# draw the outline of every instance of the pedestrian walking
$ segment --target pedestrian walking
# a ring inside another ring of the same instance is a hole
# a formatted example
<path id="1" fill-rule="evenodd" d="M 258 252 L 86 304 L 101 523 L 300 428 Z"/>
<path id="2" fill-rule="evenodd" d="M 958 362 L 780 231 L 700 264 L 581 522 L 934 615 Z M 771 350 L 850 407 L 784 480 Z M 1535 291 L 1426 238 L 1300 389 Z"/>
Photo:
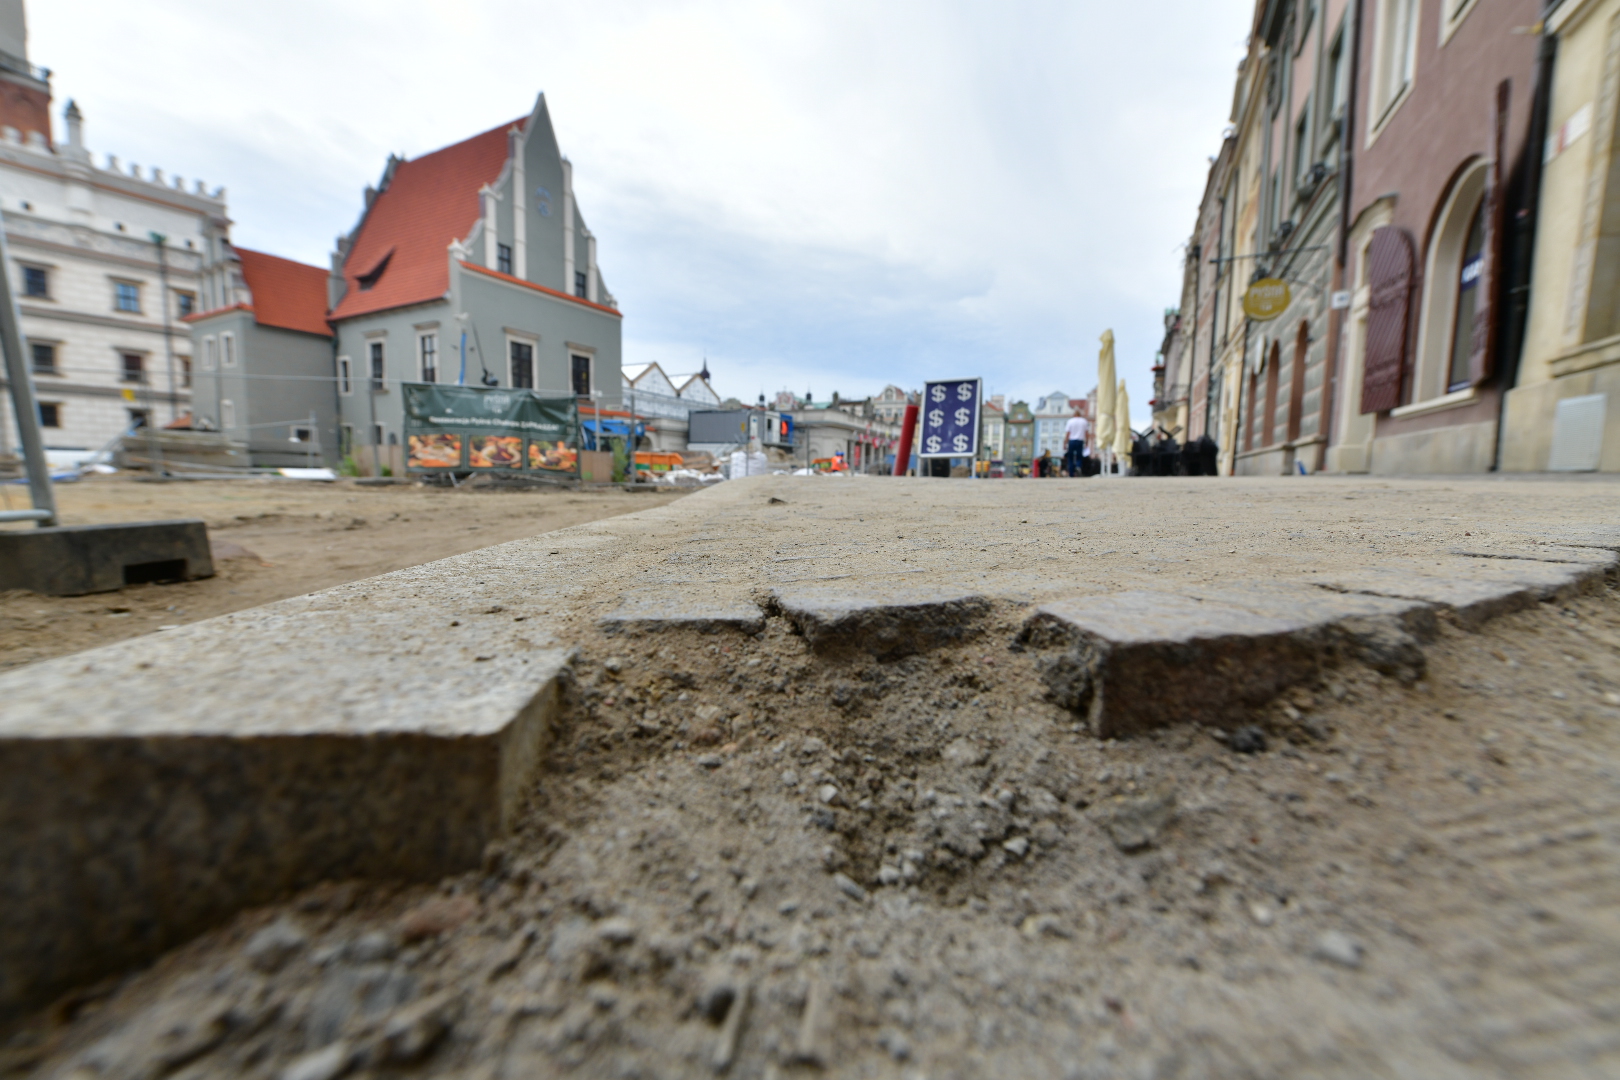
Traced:
<path id="1" fill-rule="evenodd" d="M 1087 451 L 1086 443 L 1090 432 L 1090 422 L 1083 414 L 1080 408 L 1076 407 L 1073 414 L 1066 424 L 1065 435 L 1067 441 L 1064 459 L 1064 469 L 1069 478 L 1085 474 L 1084 461 Z"/>

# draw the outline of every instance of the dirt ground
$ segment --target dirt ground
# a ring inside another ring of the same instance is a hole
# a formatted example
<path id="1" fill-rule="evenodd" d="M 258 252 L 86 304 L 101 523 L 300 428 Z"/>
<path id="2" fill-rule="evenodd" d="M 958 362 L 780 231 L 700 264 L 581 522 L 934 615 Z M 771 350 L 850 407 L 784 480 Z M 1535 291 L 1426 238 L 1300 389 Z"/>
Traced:
<path id="1" fill-rule="evenodd" d="M 427 888 L 332 882 L 203 936 L 142 973 L 76 994 L 4 1035 L 9 1075 L 71 1078 L 600 1077 L 1047 1077 L 1086 1080 L 1240 1077 L 1583 1078 L 1620 1076 L 1620 595 L 1613 581 L 1599 594 L 1504 617 L 1475 632 L 1444 626 L 1421 679 L 1409 685 L 1359 667 L 1340 668 L 1253 713 L 1250 727 L 1224 731 L 1181 725 L 1129 742 L 1098 742 L 1045 697 L 1011 609 L 974 641 L 897 661 L 817 656 L 776 617 L 763 633 L 585 639 L 574 669 L 567 719 L 525 825 L 475 872 Z M 383 505 L 362 492 L 343 511 L 376 520 L 414 507 L 479 505 L 438 493 Z"/>
<path id="2" fill-rule="evenodd" d="M 661 505 L 681 496 L 679 491 L 459 490 L 406 484 L 373 486 L 344 481 L 325 483 L 260 480 L 157 482 L 121 475 L 96 477 L 55 487 L 63 525 L 192 518 L 205 520 L 214 550 L 216 576 L 191 582 L 134 586 L 112 593 L 59 599 L 22 591 L 0 592 L 0 670 L 117 641 L 536 534 Z M 18 507 L 26 505 L 26 489 L 10 485 L 0 492 Z"/>

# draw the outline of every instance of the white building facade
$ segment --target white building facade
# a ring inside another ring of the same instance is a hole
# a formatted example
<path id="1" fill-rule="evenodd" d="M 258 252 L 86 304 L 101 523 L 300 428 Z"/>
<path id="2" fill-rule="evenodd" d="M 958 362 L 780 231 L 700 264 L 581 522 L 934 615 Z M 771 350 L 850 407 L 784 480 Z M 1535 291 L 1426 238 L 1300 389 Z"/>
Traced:
<path id="1" fill-rule="evenodd" d="M 1055 391 L 1038 399 L 1033 411 L 1035 428 L 1035 456 L 1039 457 L 1044 452 L 1049 450 L 1054 457 L 1060 457 L 1066 452 L 1067 446 L 1065 434 L 1067 422 L 1073 412 L 1068 394 L 1061 391 Z"/>
<path id="2" fill-rule="evenodd" d="M 163 170 L 121 165 L 113 156 L 97 167 L 83 142 L 83 117 L 71 101 L 63 111 L 66 142 L 56 142 L 48 129 L 49 75 L 8 50 L 0 69 L 9 93 L 0 112 L 0 206 L 11 263 L 8 267 L 34 376 L 47 448 L 98 450 L 134 425 L 168 423 L 190 412 L 192 351 L 189 327 L 180 320 L 203 307 L 201 271 L 210 245 L 223 244 L 228 226 L 224 188 L 208 191 L 202 182 L 165 177 Z M 0 38 L 26 49 L 26 31 L 20 5 L 0 7 Z M 17 444 L 8 392 L 0 400 L 0 447 Z M 18 101 L 30 107 L 17 117 Z"/>

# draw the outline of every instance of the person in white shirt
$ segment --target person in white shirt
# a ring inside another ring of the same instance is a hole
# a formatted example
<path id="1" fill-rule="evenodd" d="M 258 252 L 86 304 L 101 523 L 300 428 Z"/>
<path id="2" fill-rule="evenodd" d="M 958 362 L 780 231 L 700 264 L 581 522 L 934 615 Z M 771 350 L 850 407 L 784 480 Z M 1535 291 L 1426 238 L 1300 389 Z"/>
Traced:
<path id="1" fill-rule="evenodd" d="M 1087 454 L 1086 441 L 1090 432 L 1090 423 L 1077 407 L 1073 415 L 1066 423 L 1065 434 L 1067 443 L 1064 461 L 1066 474 L 1070 477 L 1082 474 L 1082 460 Z"/>

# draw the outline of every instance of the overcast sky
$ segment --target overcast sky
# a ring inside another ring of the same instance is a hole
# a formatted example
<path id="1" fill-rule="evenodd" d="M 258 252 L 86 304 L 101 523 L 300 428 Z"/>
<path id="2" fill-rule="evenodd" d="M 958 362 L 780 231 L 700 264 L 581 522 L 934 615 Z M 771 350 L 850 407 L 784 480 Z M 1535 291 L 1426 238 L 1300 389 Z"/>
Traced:
<path id="1" fill-rule="evenodd" d="M 706 355 L 719 392 L 747 399 L 786 388 L 818 398 L 981 374 L 992 392 L 1030 399 L 1058 388 L 1078 397 L 1095 385 L 1099 333 L 1114 328 L 1137 427 L 1144 426 L 1164 308 L 1177 304 L 1184 244 L 1229 108 L 1252 0 L 887 2 L 674 0 L 553 3 L 530 0 L 119 0 L 29 0 L 31 60 L 53 69 L 57 106 L 78 99 L 92 152 L 227 186 L 239 244 L 326 266 L 335 235 L 351 227 L 389 152 L 414 157 L 526 113 L 544 90 L 609 287 L 624 310 L 624 362 L 660 361 L 670 372 L 694 371 Z"/>

